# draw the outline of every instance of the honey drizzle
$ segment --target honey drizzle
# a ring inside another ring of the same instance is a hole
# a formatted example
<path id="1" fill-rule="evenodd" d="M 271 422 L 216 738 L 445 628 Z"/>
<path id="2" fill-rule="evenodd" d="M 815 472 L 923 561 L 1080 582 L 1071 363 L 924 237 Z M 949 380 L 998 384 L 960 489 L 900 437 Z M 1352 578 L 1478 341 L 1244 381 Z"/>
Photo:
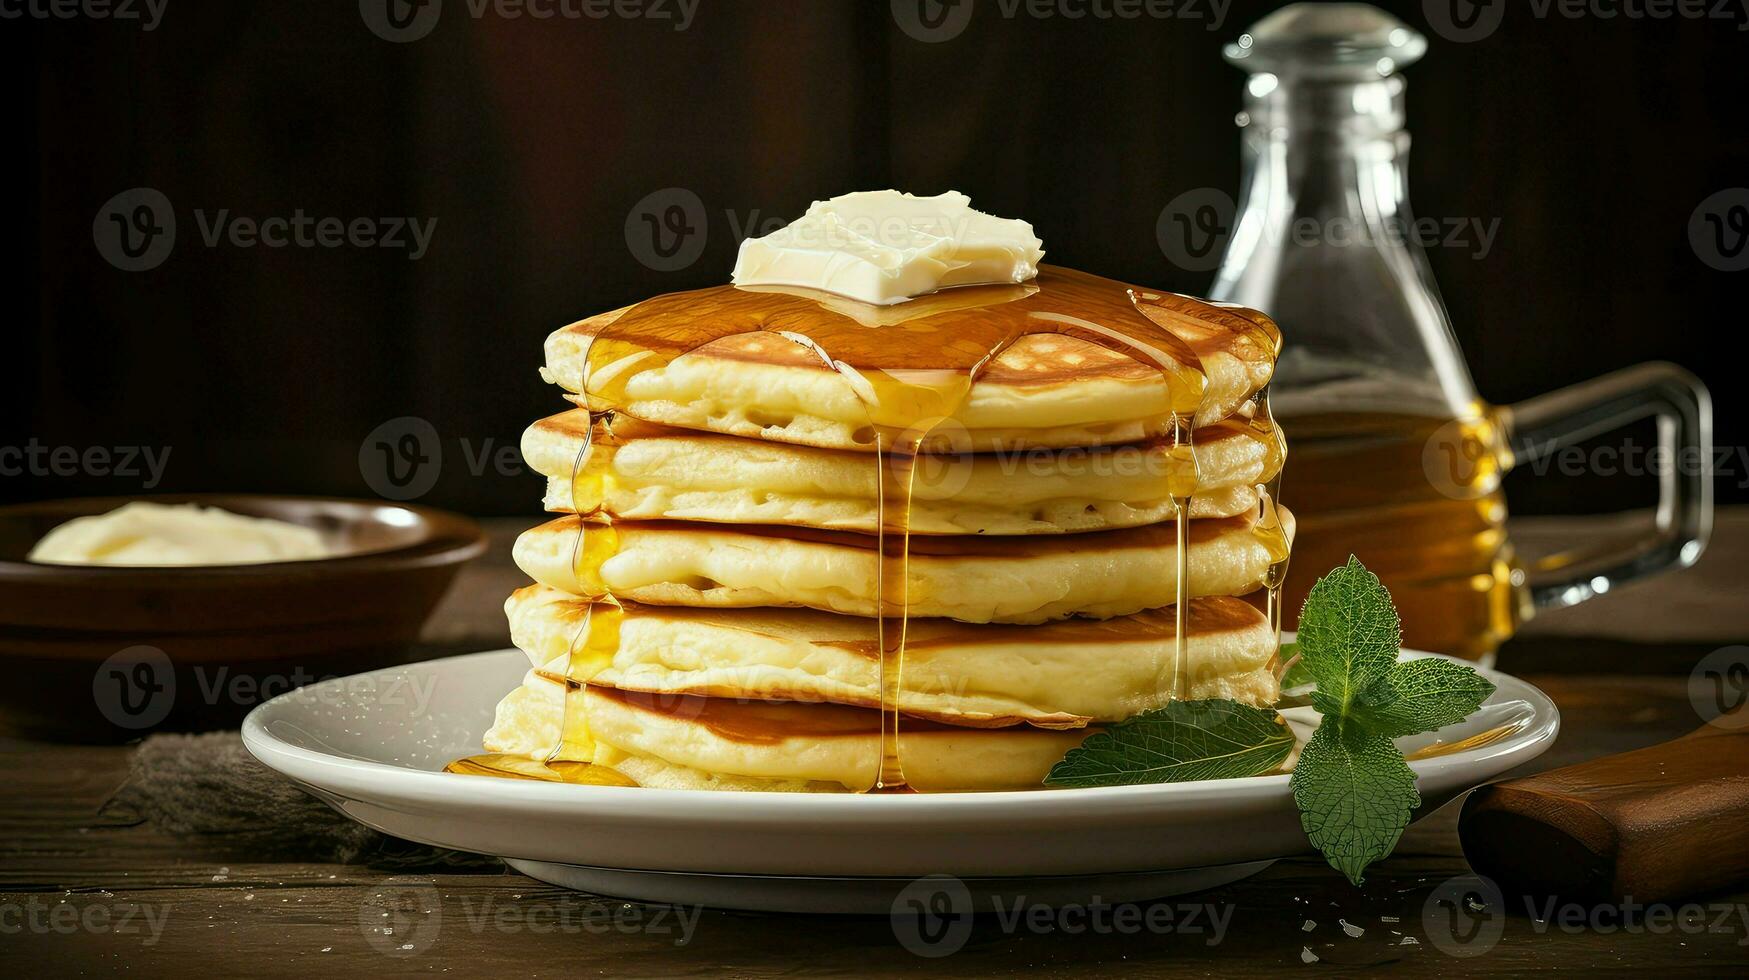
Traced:
<path id="1" fill-rule="evenodd" d="M 1453 742 L 1435 742 L 1404 755 L 1406 762 L 1452 755 L 1456 753 L 1497 743 L 1526 729 L 1529 723 L 1525 721 L 1518 721 L 1501 725 Z"/>
<path id="2" fill-rule="evenodd" d="M 584 659 L 611 655 L 617 650 L 624 609 L 615 597 L 603 590 L 601 598 L 589 604 L 568 646 L 563 668 L 564 690 L 559 731 L 542 761 L 498 753 L 482 753 L 455 760 L 444 768 L 447 773 L 593 785 L 638 786 L 635 781 L 609 766 L 563 758 L 570 735 L 587 732 L 582 696 L 575 696 L 579 680 L 594 673 Z M 596 507 L 579 515 L 594 522 L 582 524 L 572 547 L 571 562 L 574 576 L 580 580 L 599 566 L 598 555 L 611 556 L 618 548 L 618 534 L 601 503 L 607 499 L 607 467 L 590 465 L 594 449 L 618 444 L 612 429 L 612 411 L 592 412 L 571 468 L 570 487 L 573 503 L 588 499 L 597 501 Z M 593 478 L 599 483 L 584 496 L 585 478 Z M 550 677 L 546 663 L 535 668 Z"/>
<path id="3" fill-rule="evenodd" d="M 1286 531 L 1277 509 L 1286 461 L 1287 447 L 1280 428 L 1275 425 L 1269 403 L 1269 390 L 1267 386 L 1257 394 L 1252 424 L 1256 430 L 1270 440 L 1271 459 L 1263 472 L 1272 474 L 1259 488 L 1259 511 L 1255 532 L 1270 550 L 1273 559 L 1265 575 L 1266 614 L 1272 633 L 1279 639 L 1283 621 L 1282 588 L 1286 581 L 1291 551 Z"/>
<path id="4" fill-rule="evenodd" d="M 609 469 L 604 465 L 591 466 L 596 450 L 618 445 L 613 429 L 613 411 L 591 412 L 589 427 L 573 461 L 570 482 L 571 499 L 581 518 L 571 557 L 573 577 L 582 582 L 585 575 L 598 575 L 602 560 L 618 552 L 618 532 L 604 506 L 609 494 L 607 484 Z M 597 590 L 600 598 L 589 603 L 568 647 L 564 672 L 566 683 L 560 731 L 546 760 L 550 766 L 565 748 L 568 736 L 587 731 L 583 697 L 574 694 L 580 684 L 595 672 L 596 665 L 582 662 L 594 658 L 610 658 L 617 652 L 624 611 L 618 599 L 604 587 Z M 580 502 L 588 499 L 596 502 L 592 509 L 584 511 Z M 585 479 L 593 480 L 597 485 L 585 490 Z"/>
<path id="5" fill-rule="evenodd" d="M 954 419 L 986 367 L 1020 338 L 1041 333 L 1071 336 L 1122 354 L 1158 372 L 1168 395 L 1167 427 L 1157 436 L 1174 460 L 1167 479 L 1176 524 L 1175 637 L 1171 666 L 1157 665 L 1159 692 L 1172 699 L 1187 696 L 1185 652 L 1189 613 L 1188 549 L 1190 504 L 1199 486 L 1192 432 L 1209 383 L 1201 355 L 1213 353 L 1273 360 L 1280 347 L 1280 331 L 1263 315 L 1171 294 L 1129 289 L 1094 276 L 1044 267 L 1034 285 L 961 287 L 913 300 L 897 315 L 806 290 L 721 287 L 657 297 L 600 319 L 590 336 L 577 389 L 590 409 L 590 432 L 611 432 L 612 411 L 631 377 L 724 338 L 751 333 L 775 333 L 801 346 L 848 381 L 868 412 L 879 475 L 877 615 L 881 745 L 873 789 L 890 790 L 907 785 L 899 752 L 900 697 L 909 609 L 908 578 L 911 498 L 918 456 L 939 451 L 936 437 L 944 430 L 951 449 L 964 431 Z M 587 437 L 572 467 L 572 500 L 597 502 L 581 523 L 572 562 L 579 579 L 601 567 L 591 556 L 612 553 L 616 534 L 602 506 L 606 487 L 586 495 L 578 491 L 584 478 L 607 480 L 606 468 L 588 465 L 594 437 Z M 597 602 L 572 640 L 566 676 L 578 681 L 579 657 L 609 656 L 617 646 L 619 602 L 603 587 L 604 602 L 615 611 L 610 628 L 595 628 Z M 568 733 L 584 731 L 581 697 L 567 684 L 562 730 L 548 761 L 556 760 Z M 1286 567 L 1285 539 L 1266 493 L 1258 533 L 1280 540 L 1281 566 Z M 1264 397 L 1250 423 L 1259 433 L 1274 432 Z M 598 370 L 626 365 L 600 387 L 592 392 L 588 381 Z M 1278 575 L 1271 575 L 1271 621 L 1279 626 Z M 884 322 L 872 327 L 861 319 L 866 313 Z M 1117 327 L 1088 318 L 1097 316 L 1118 322 Z"/>
<path id="6" fill-rule="evenodd" d="M 612 767 L 579 761 L 537 761 L 525 757 L 494 753 L 482 753 L 455 760 L 445 766 L 444 772 L 462 775 L 484 776 L 576 784 L 636 787 L 637 782 Z"/>
<path id="7" fill-rule="evenodd" d="M 1170 677 L 1162 677 L 1156 667 L 1156 690 L 1170 690 L 1173 701 L 1187 699 L 1189 693 L 1185 656 L 1190 608 L 1190 594 L 1188 569 L 1190 505 L 1201 476 L 1194 457 L 1193 426 L 1179 415 L 1172 418 L 1170 451 L 1175 465 L 1169 468 L 1168 491 L 1174 505 L 1175 545 L 1176 549 L 1173 658 Z M 1186 462 L 1190 476 L 1187 482 L 1183 477 Z"/>
<path id="8" fill-rule="evenodd" d="M 928 430 L 895 438 L 883 433 L 877 448 L 879 469 L 877 515 L 878 570 L 877 574 L 876 625 L 879 658 L 877 676 L 881 727 L 879 766 L 874 783 L 875 791 L 907 785 L 899 752 L 899 700 L 903 687 L 903 655 L 909 621 L 909 584 L 910 502 L 915 479 L 916 459 Z"/>

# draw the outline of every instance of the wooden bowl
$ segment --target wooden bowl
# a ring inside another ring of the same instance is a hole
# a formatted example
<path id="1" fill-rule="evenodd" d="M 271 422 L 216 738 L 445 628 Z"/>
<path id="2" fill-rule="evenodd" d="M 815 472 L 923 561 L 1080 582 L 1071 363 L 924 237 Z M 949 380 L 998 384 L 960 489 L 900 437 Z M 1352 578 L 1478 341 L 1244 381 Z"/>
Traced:
<path id="1" fill-rule="evenodd" d="M 233 726 L 260 701 L 311 681 L 406 661 L 425 622 L 460 568 L 486 548 L 483 532 L 471 519 L 433 509 L 389 502 L 324 498 L 210 494 L 140 498 L 83 498 L 0 507 L 0 665 L 8 682 L 0 686 L 0 727 L 16 734 L 79 741 L 115 741 L 157 729 L 190 730 Z M 245 515 L 274 518 L 314 528 L 336 553 L 328 558 L 251 565 L 138 567 L 39 564 L 24 560 L 31 547 L 54 527 L 79 516 L 106 513 L 135 499 L 208 505 Z"/>

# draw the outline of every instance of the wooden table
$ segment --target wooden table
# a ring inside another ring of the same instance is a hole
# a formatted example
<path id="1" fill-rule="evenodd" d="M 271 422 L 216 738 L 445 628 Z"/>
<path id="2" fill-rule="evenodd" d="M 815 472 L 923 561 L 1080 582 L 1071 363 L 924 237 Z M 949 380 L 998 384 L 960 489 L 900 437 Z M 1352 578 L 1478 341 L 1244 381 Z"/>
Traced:
<path id="1" fill-rule="evenodd" d="M 1513 975 L 1542 967 L 1651 975 L 1743 973 L 1749 965 L 1749 891 L 1695 898 L 1705 908 L 1698 920 L 1633 919 L 1624 929 L 1616 909 L 1587 927 L 1539 922 L 1511 905 L 1496 943 L 1474 958 L 1453 958 L 1438 943 L 1423 910 L 1448 882 L 1469 872 L 1456 837 L 1457 806 L 1448 806 L 1409 828 L 1394 856 L 1372 869 L 1365 887 L 1354 889 L 1316 857 L 1285 859 L 1254 878 L 1216 891 L 1166 902 L 1178 928 L 1171 931 L 1086 930 L 1078 917 L 1052 921 L 1047 932 L 981 915 L 961 950 L 943 959 L 923 959 L 902 947 L 887 917 L 808 917 L 688 910 L 684 920 L 673 912 L 566 892 L 502 870 L 395 877 L 381 869 L 350 865 L 256 863 L 220 839 L 178 840 L 144 825 L 116 825 L 97 809 L 123 778 L 131 749 L 15 742 L 0 743 L 0 969 L 6 977 L 100 974 L 163 976 L 490 975 L 494 977 L 992 973 L 1246 976 L 1284 970 L 1353 972 L 1382 966 L 1427 975 Z M 1697 727 L 1684 689 L 1688 672 L 1702 654 L 1749 639 L 1749 609 L 1741 584 L 1749 565 L 1749 511 L 1723 514 L 1713 548 L 1696 569 L 1537 620 L 1500 653 L 1500 666 L 1540 685 L 1562 708 L 1563 734 L 1538 769 L 1652 744 Z M 508 540 L 529 521 L 495 521 L 492 556 L 470 569 L 427 636 L 435 653 L 505 645 L 500 599 L 520 579 L 507 562 Z M 1604 525 L 1596 520 L 1521 522 L 1514 534 L 1528 548 L 1593 539 Z M 378 930 L 383 920 L 401 924 L 393 941 Z"/>

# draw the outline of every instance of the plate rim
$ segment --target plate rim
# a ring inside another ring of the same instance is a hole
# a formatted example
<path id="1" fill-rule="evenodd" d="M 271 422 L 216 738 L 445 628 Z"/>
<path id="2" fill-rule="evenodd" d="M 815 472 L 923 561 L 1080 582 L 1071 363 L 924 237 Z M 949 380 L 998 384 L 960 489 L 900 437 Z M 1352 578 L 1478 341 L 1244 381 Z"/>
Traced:
<path id="1" fill-rule="evenodd" d="M 809 815 L 821 818 L 906 811 L 908 820 L 928 815 L 957 819 L 997 810 L 1011 821 L 1023 813 L 1044 822 L 1083 805 L 1196 806 L 1219 800 L 1230 805 L 1273 802 L 1289 792 L 1290 774 L 1121 786 L 924 794 L 790 793 L 775 791 L 724 792 L 711 790 L 559 784 L 530 780 L 494 780 L 359 759 L 291 744 L 268 730 L 268 721 L 290 701 L 332 691 L 345 695 L 349 684 L 374 692 L 384 684 L 360 682 L 416 670 L 440 670 L 463 662 L 527 654 L 513 646 L 393 666 L 324 680 L 280 695 L 253 708 L 240 727 L 245 748 L 260 764 L 300 784 L 328 792 L 333 790 L 305 774 L 317 771 L 364 780 L 375 776 L 393 779 L 392 796 L 436 804 L 451 800 L 459 779 L 490 784 L 486 791 L 496 804 L 547 806 L 588 800 L 674 814 L 665 804 L 709 803 L 711 820 Z M 1440 658 L 1471 666 L 1501 689 L 1503 679 L 1514 688 L 1512 698 L 1531 705 L 1531 722 L 1522 731 L 1493 743 L 1408 763 L 1418 781 L 1516 756 L 1535 758 L 1559 735 L 1561 714 L 1551 698 L 1534 684 L 1498 670 L 1442 654 L 1403 649 L 1401 659 Z"/>

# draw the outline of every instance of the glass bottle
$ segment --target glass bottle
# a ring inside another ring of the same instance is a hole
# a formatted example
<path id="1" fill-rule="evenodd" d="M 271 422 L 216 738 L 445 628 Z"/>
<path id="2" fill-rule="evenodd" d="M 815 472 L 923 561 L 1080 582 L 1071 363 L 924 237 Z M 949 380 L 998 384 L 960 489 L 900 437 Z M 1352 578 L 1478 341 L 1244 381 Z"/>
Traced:
<path id="1" fill-rule="evenodd" d="M 1711 409 L 1706 389 L 1673 364 L 1644 364 L 1511 406 L 1490 406 L 1478 397 L 1421 246 L 1408 201 L 1403 69 L 1426 53 L 1427 39 L 1384 11 L 1359 3 L 1296 3 L 1267 16 L 1223 53 L 1249 75 L 1241 114 L 1243 185 L 1211 297 L 1265 310 L 1281 324 L 1286 342 L 1271 389 L 1272 406 L 1291 446 L 1281 496 L 1299 520 L 1284 602 L 1289 627 L 1311 582 L 1354 553 L 1386 582 L 1404 619 L 1406 645 L 1485 660 L 1535 608 L 1576 604 L 1628 579 L 1695 561 L 1711 529 L 1711 487 L 1704 464 L 1661 472 L 1662 498 L 1651 535 L 1580 554 L 1562 554 L 1521 567 L 1507 536 L 1501 479 L 1507 470 L 1637 419 L 1655 415 L 1667 459 L 1711 460 Z"/>

